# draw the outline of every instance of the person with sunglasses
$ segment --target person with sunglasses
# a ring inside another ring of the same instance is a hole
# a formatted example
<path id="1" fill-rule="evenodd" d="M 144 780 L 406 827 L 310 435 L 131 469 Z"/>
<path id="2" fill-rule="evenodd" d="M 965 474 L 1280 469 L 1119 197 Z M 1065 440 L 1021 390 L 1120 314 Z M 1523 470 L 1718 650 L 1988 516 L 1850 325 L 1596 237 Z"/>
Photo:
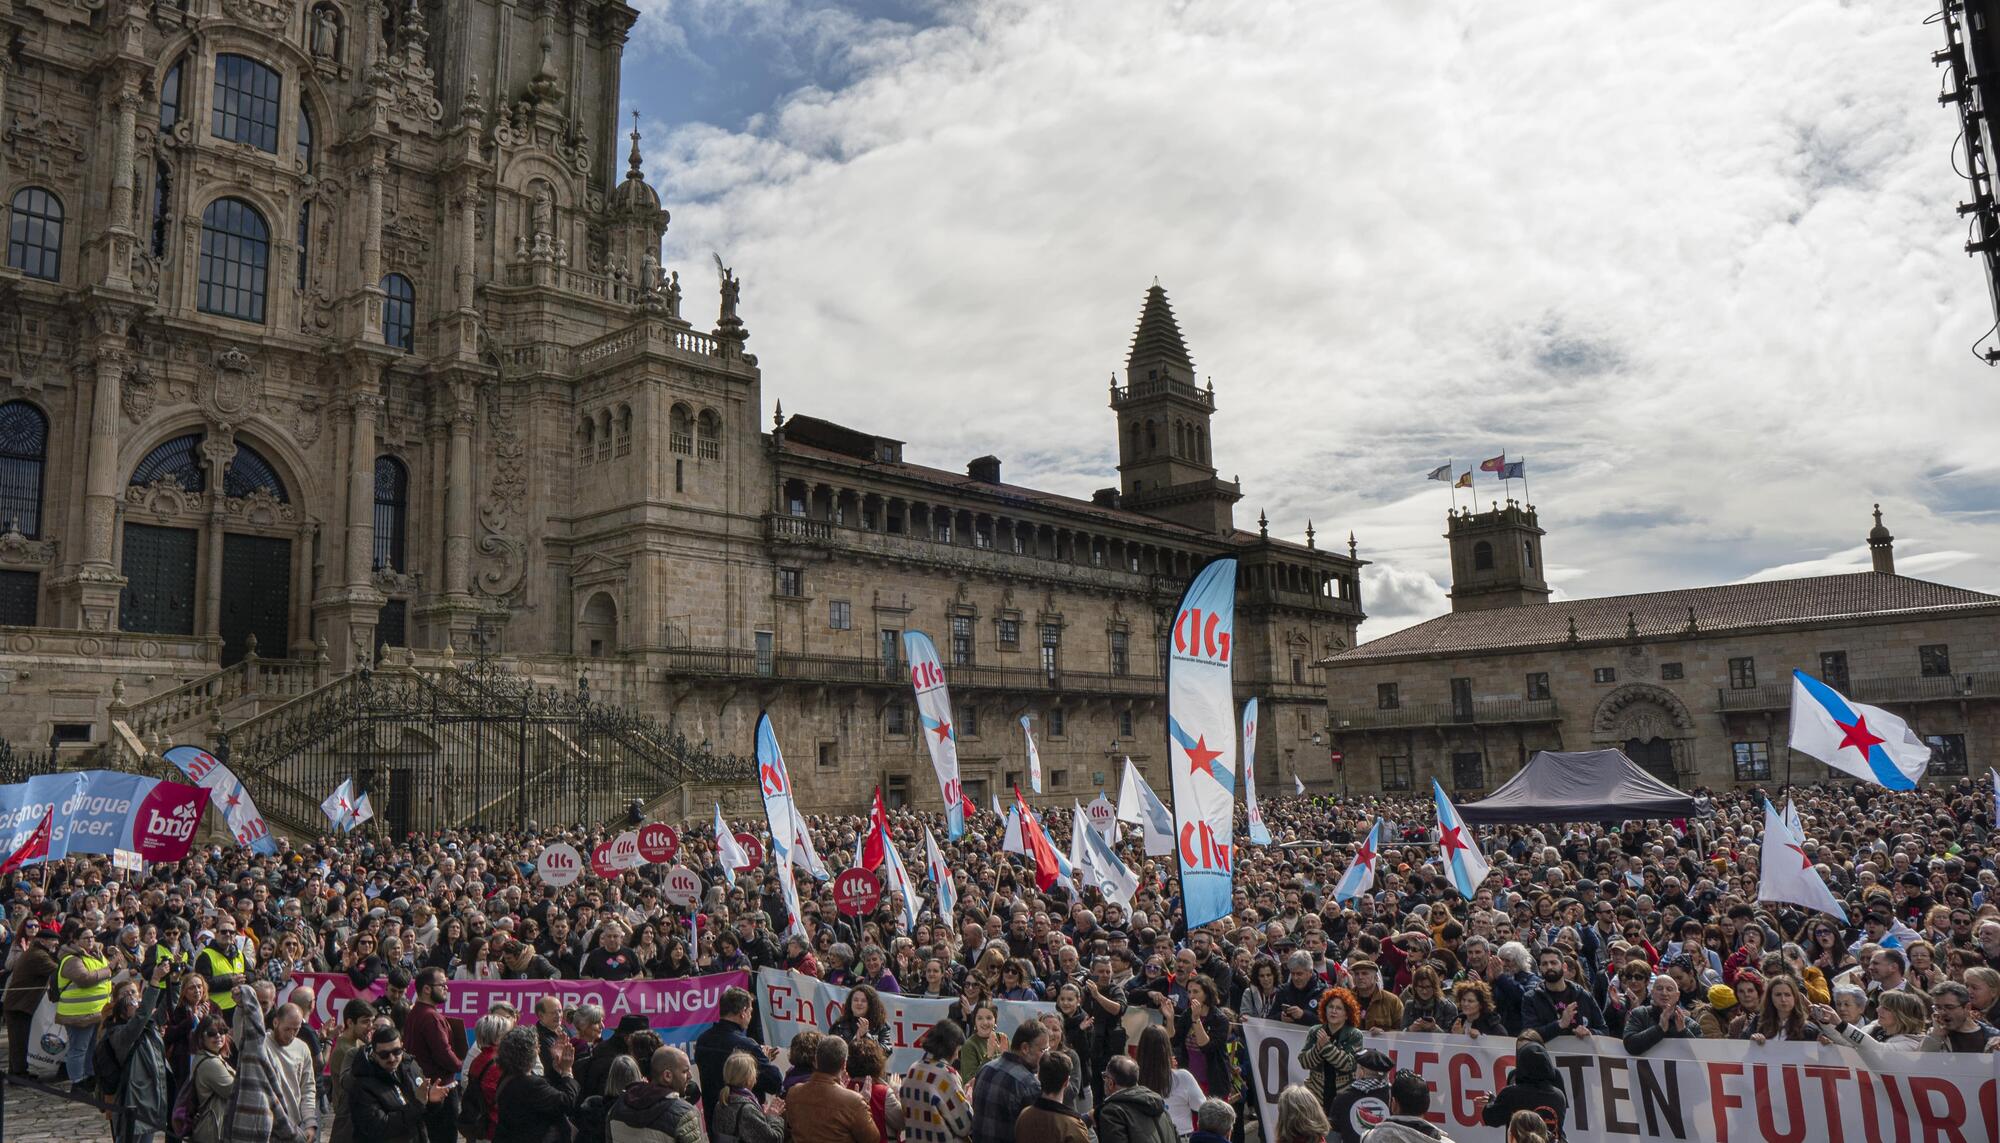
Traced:
<path id="1" fill-rule="evenodd" d="M 231 1065 L 230 1039 L 225 1018 L 211 1013 L 201 1019 L 194 1028 L 190 1038 L 193 1042 L 191 1143 L 221 1143 L 221 1120 L 236 1090 L 239 1075 Z"/>
<path id="2" fill-rule="evenodd" d="M 406 1052 L 401 1033 L 393 1027 L 383 1027 L 373 1032 L 368 1053 L 357 1052 L 350 1067 L 348 1116 L 352 1119 L 353 1138 L 384 1143 L 418 1143 L 425 1138 L 424 1119 L 431 1108 L 444 1102 L 450 1091 L 450 1083 L 423 1078 L 416 1062 Z"/>

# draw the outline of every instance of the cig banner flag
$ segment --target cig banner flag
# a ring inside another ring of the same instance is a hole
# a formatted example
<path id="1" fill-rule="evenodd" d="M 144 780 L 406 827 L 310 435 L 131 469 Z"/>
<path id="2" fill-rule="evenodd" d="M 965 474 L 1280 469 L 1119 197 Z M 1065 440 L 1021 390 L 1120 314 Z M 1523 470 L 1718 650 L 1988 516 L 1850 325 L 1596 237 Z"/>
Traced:
<path id="1" fill-rule="evenodd" d="M 1837 769 L 1893 790 L 1911 790 L 1921 780 L 1930 762 L 1931 749 L 1903 720 L 1883 709 L 1851 701 L 1822 682 L 1795 669 L 1791 711 L 1791 747 Z"/>
<path id="2" fill-rule="evenodd" d="M 1173 619 L 1168 675 L 1168 731 L 1177 860 L 1187 927 L 1191 930 L 1231 914 L 1233 877 L 1233 820 L 1237 733 L 1231 671 L 1237 560 L 1225 557 L 1211 561 L 1194 576 Z"/>
<path id="3" fill-rule="evenodd" d="M 212 802 L 222 809 L 227 827 L 239 844 L 261 855 L 276 855 L 278 849 L 265 821 L 241 781 L 218 759 L 208 752 L 192 745 L 170 747 L 163 757 L 178 768 L 196 784 L 210 791 Z"/>
<path id="4" fill-rule="evenodd" d="M 1245 705 L 1242 718 L 1242 773 L 1245 803 L 1250 843 L 1261 846 L 1271 845 L 1273 839 L 1258 807 L 1254 762 L 1257 727 L 1258 700 L 1252 697 Z"/>
<path id="5" fill-rule="evenodd" d="M 795 858 L 797 811 L 792 797 L 793 789 L 768 713 L 760 713 L 756 729 L 755 740 L 760 783 L 769 829 L 772 865 L 779 879 L 781 894 L 788 912 L 786 933 L 803 932 L 800 903 L 793 868 Z"/>
<path id="6" fill-rule="evenodd" d="M 948 691 L 939 657 L 930 639 L 920 631 L 906 631 L 904 635 L 905 648 L 925 742 L 938 777 L 946 810 L 947 840 L 957 841 L 965 833 L 965 809 Z"/>

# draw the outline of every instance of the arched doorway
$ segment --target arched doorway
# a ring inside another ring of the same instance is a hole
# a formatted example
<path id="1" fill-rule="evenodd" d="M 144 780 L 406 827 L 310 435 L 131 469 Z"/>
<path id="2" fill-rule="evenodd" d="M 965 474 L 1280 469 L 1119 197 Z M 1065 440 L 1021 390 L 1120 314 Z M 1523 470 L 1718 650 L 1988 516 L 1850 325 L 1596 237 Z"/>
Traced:
<path id="1" fill-rule="evenodd" d="M 603 657 L 617 653 L 617 605 L 608 593 L 600 591 L 592 595 L 586 603 L 579 621 L 578 653 L 594 657 Z"/>
<path id="2" fill-rule="evenodd" d="M 1676 784 L 1676 778 L 1672 740 L 1656 736 L 1647 739 L 1629 738 L 1623 744 L 1622 748 L 1627 757 L 1657 778 L 1670 785 Z"/>
<path id="3" fill-rule="evenodd" d="M 1592 739 L 1595 745 L 1617 747 L 1635 763 L 1668 785 L 1680 786 L 1681 761 L 1691 758 L 1696 724 L 1684 704 L 1670 690 L 1646 684 L 1627 684 L 1614 689 L 1600 701 L 1592 719 Z"/>

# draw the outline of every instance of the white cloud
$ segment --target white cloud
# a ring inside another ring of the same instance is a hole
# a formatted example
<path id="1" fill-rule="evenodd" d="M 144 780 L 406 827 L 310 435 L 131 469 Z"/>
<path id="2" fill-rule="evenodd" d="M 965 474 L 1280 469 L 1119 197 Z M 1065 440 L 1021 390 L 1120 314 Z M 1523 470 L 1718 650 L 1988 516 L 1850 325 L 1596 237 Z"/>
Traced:
<path id="1" fill-rule="evenodd" d="M 1443 489 L 1420 475 L 1447 457 L 1525 456 L 1564 594 L 1589 595 L 1735 580 L 1760 571 L 1848 565 L 1877 499 L 1900 537 L 1934 552 L 1898 562 L 1999 589 L 2000 526 L 1986 502 L 1950 481 L 1990 472 L 2000 381 L 1964 351 L 1992 319 L 1953 207 L 1965 189 L 1950 168 L 1953 117 L 1936 106 L 1935 31 L 1899 5 L 1822 1 L 1573 7 L 1529 2 L 958 0 L 929 28 L 830 17 L 814 51 L 846 52 L 856 71 L 841 90 L 803 89 L 739 133 L 693 124 L 657 140 L 649 164 L 676 216 L 668 246 L 684 271 L 718 248 L 746 279 L 743 310 L 764 368 L 765 400 L 910 440 L 911 458 L 950 468 L 989 450 L 1006 460 L 1009 479 L 1080 495 L 1116 481 L 1106 392 L 1154 274 L 1168 287 L 1199 370 L 1215 377 L 1217 465 L 1245 482 L 1242 523 L 1267 508 L 1276 533 L 1358 534 L 1372 637 L 1444 606 Z M 690 314 L 713 303 L 691 285 Z"/>

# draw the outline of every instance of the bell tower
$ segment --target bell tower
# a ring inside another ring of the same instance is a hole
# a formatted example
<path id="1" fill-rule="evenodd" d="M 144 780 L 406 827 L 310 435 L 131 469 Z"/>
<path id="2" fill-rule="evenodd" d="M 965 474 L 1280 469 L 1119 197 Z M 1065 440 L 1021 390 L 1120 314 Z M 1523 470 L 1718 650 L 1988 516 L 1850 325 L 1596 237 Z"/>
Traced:
<path id="1" fill-rule="evenodd" d="M 1541 543 L 1544 532 L 1538 526 L 1535 508 L 1510 500 L 1483 513 L 1469 509 L 1449 514 L 1447 537 L 1450 547 L 1452 572 L 1451 603 L 1454 611 L 1474 611 L 1546 603 L 1550 594 L 1544 573 Z"/>
<path id="2" fill-rule="evenodd" d="M 1197 387 L 1193 366 L 1164 289 L 1157 282 L 1148 290 L 1128 357 L 1124 387 L 1112 382 L 1109 403 L 1117 415 L 1122 506 L 1219 535 L 1233 531 L 1233 505 L 1241 496 L 1237 484 L 1218 480 L 1210 452 L 1210 428 L 1215 406 L 1214 386 Z"/>

